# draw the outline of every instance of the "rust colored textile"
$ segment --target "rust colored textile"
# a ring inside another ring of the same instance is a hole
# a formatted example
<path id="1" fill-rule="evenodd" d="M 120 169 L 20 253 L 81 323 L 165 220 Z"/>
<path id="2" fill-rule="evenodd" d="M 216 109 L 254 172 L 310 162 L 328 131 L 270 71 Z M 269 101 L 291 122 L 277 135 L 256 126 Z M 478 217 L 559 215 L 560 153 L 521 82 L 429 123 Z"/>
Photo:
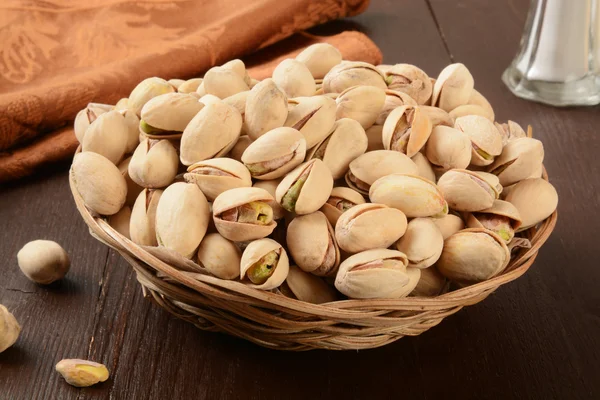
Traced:
<path id="1" fill-rule="evenodd" d="M 45 164 L 71 157 L 78 144 L 71 128 L 74 115 L 90 102 L 114 104 L 119 98 L 127 96 L 135 85 L 146 77 L 187 78 L 199 76 L 210 67 L 258 51 L 246 58 L 251 76 L 258 79 L 268 76 L 280 60 L 294 56 L 305 46 L 318 42 L 329 42 L 340 49 L 345 59 L 362 60 L 377 64 L 381 62 L 381 52 L 363 33 L 345 32 L 331 37 L 318 37 L 296 32 L 327 21 L 360 13 L 368 6 L 369 0 L 145 0 L 91 0 L 84 3 L 71 0 L 5 0 L 0 6 L 0 183 L 31 174 Z"/>

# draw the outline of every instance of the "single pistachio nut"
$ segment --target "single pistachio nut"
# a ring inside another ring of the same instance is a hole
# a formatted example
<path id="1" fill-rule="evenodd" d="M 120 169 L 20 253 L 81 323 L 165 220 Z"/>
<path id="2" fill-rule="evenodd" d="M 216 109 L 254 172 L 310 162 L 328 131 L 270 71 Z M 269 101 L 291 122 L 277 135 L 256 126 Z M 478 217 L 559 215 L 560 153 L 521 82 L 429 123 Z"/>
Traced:
<path id="1" fill-rule="evenodd" d="M 246 67 L 243 61 L 239 59 L 234 59 L 227 62 L 220 67 L 232 70 L 240 76 L 249 87 L 252 83 L 252 80 L 247 72 Z"/>
<path id="2" fill-rule="evenodd" d="M 121 162 L 118 166 L 118 168 L 124 178 L 126 182 L 127 188 L 127 192 L 125 204 L 132 207 L 136 200 L 139 194 L 144 188 L 139 185 L 131 179 L 128 169 L 132 157 L 130 156 Z"/>
<path id="3" fill-rule="evenodd" d="M 385 149 L 397 151 L 405 154 L 409 157 L 412 157 L 424 147 L 432 131 L 432 124 L 428 117 L 422 113 L 419 107 L 411 106 L 401 106 L 392 111 L 388 116 L 383 126 L 382 135 L 383 144 Z"/>
<path id="4" fill-rule="evenodd" d="M 230 68 L 220 67 L 213 67 L 206 72 L 202 83 L 207 94 L 211 94 L 221 99 L 228 97 L 240 92 L 246 91 L 250 89 L 247 83 L 245 82 L 244 77 L 240 76 L 239 73 Z"/>
<path id="5" fill-rule="evenodd" d="M 322 304 L 335 301 L 337 300 L 337 295 L 334 289 L 326 283 L 322 278 L 306 272 L 296 266 L 291 265 L 286 280 L 281 284 L 280 289 L 281 293 L 288 297 L 305 302 L 316 304 Z"/>
<path id="6" fill-rule="evenodd" d="M 128 239 L 131 239 L 130 234 L 130 227 L 131 211 L 132 213 L 131 207 L 126 205 L 118 212 L 108 217 L 108 221 L 109 225 L 119 233 Z"/>
<path id="7" fill-rule="evenodd" d="M 271 239 L 265 238 L 253 241 L 245 248 L 242 256 L 240 266 L 240 276 L 242 280 L 248 282 L 248 286 L 263 290 L 270 290 L 278 287 L 286 280 L 289 270 L 289 260 L 286 252 L 280 244 Z"/>
<path id="8" fill-rule="evenodd" d="M 186 81 L 182 79 L 178 79 L 174 78 L 175 79 L 169 79 L 167 82 L 176 89 L 178 89 L 180 86 L 182 84 Z"/>
<path id="9" fill-rule="evenodd" d="M 185 257 L 191 259 L 194 255 L 207 230 L 210 217 L 209 205 L 204 195 L 196 185 L 177 181 L 165 189 L 160 198 L 156 211 L 155 231 L 158 245 L 175 251 Z"/>
<path id="10" fill-rule="evenodd" d="M 248 187 L 252 186 L 252 181 L 251 176 L 247 168 L 241 163 L 232 159 L 226 158 L 215 158 L 192 164 L 187 170 L 188 172 L 183 175 L 186 182 L 196 184 L 205 195 L 209 201 L 213 201 L 220 194 L 230 189 L 242 187 Z"/>
<path id="11" fill-rule="evenodd" d="M 451 209 L 458 211 L 466 211 L 470 212 L 479 211 L 491 207 L 495 199 L 499 198 L 499 192 L 494 183 L 489 181 L 487 175 L 483 176 L 475 172 L 463 169 L 452 169 L 443 174 L 437 182 L 439 189 L 448 203 Z"/>
<path id="12" fill-rule="evenodd" d="M 17 257 L 18 265 L 25 276 L 32 281 L 43 285 L 47 285 L 63 278 L 70 269 L 70 261 L 67 253 L 59 244 L 53 241 L 45 240 L 36 240 L 28 243 L 18 252 Z"/>
<path id="13" fill-rule="evenodd" d="M 284 92 L 280 90 L 272 79 L 265 79 L 253 87 L 246 100 L 245 117 L 245 129 L 250 139 L 255 140 L 265 133 L 275 128 L 283 126 L 288 115 L 288 110 L 287 97 Z"/>
<path id="14" fill-rule="evenodd" d="M 122 98 L 115 104 L 114 109 L 118 111 L 123 111 L 128 110 L 128 105 L 129 99 L 127 98 Z M 108 111 L 110 108 L 106 110 Z"/>
<path id="15" fill-rule="evenodd" d="M 119 170 L 111 161 L 99 154 L 92 152 L 82 152 L 75 155 L 70 171 L 70 174 L 73 186 L 82 198 L 86 206 L 95 213 L 102 215 L 111 215 L 117 213 L 125 203 L 127 191 L 127 185 L 123 176 Z"/>
<path id="16" fill-rule="evenodd" d="M 342 214 L 338 220 L 335 227 L 335 236 L 340 247 L 342 249 L 348 253 L 356 253 L 367 250 L 381 248 L 386 248 L 390 246 L 405 234 L 407 227 L 407 219 L 404 213 L 397 209 L 381 204 L 366 203 L 357 205 L 351 208 Z"/>
<path id="17" fill-rule="evenodd" d="M 90 125 L 92 123 L 101 115 L 111 110 L 111 107 L 108 105 L 93 103 L 89 103 L 87 107 L 79 111 L 75 118 L 74 123 L 74 132 L 76 137 L 80 144 L 82 144 L 86 131 Z"/>
<path id="18" fill-rule="evenodd" d="M 504 200 L 511 203 L 516 207 L 521 218 L 522 223 L 517 231 L 522 231 L 536 225 L 546 219 L 556 210 L 558 203 L 558 196 L 555 188 L 546 180 L 539 178 L 527 179 L 521 181 L 514 185 Z"/>
<path id="19" fill-rule="evenodd" d="M 426 146 L 425 151 L 425 155 L 434 168 L 438 173 L 442 173 L 450 169 L 466 169 L 469 165 L 471 161 L 472 146 L 470 138 L 463 132 L 459 130 L 445 126 L 440 125 L 433 129 Z"/>
<path id="20" fill-rule="evenodd" d="M 466 223 L 468 228 L 484 228 L 492 231 L 502 238 L 507 244 L 513 239 L 515 232 L 521 225 L 522 221 L 517 208 L 511 203 L 501 200 L 495 200 L 492 207 L 477 212 L 469 213 L 466 217 Z"/>
<path id="21" fill-rule="evenodd" d="M 306 48 L 296 56 L 296 60 L 303 63 L 311 73 L 314 79 L 323 79 L 331 69 L 342 62 L 342 55 L 337 48 L 327 43 L 316 43 Z"/>
<path id="22" fill-rule="evenodd" d="M 527 177 L 527 179 L 538 178 L 542 178 L 544 170 L 544 168 L 543 164 L 538 165 L 531 174 L 531 175 Z"/>
<path id="23" fill-rule="evenodd" d="M 247 148 L 252 143 L 252 139 L 247 135 L 240 136 L 235 144 L 227 155 L 227 157 L 231 158 L 237 161 L 241 162 L 241 158 L 244 152 Z"/>
<path id="24" fill-rule="evenodd" d="M 129 228 L 131 239 L 135 244 L 146 246 L 158 246 L 155 227 L 156 219 L 156 213 L 160 198 L 163 192 L 162 190 L 144 189 L 139 195 L 132 209 Z"/>
<path id="25" fill-rule="evenodd" d="M 340 216 L 354 206 L 365 203 L 365 200 L 361 194 L 352 189 L 344 187 L 334 187 L 329 198 L 326 203 L 322 206 L 320 210 L 326 216 L 332 227 L 335 227 Z"/>
<path id="26" fill-rule="evenodd" d="M 245 113 L 246 103 L 250 93 L 250 89 L 249 91 L 240 92 L 224 99 L 223 98 L 223 102 L 233 107 L 238 110 L 238 111 L 242 117 L 243 121 L 245 121 Z M 244 123 L 242 127 L 242 134 L 246 134 L 246 124 Z"/>
<path id="27" fill-rule="evenodd" d="M 235 244 L 217 233 L 210 233 L 203 238 L 198 249 L 197 257 L 198 263 L 215 276 L 219 278 L 228 280 L 237 279 L 240 273 L 241 250 Z"/>
<path id="28" fill-rule="evenodd" d="M 148 135 L 158 136 L 162 137 L 182 133 L 195 115 L 199 113 L 204 106 L 198 99 L 190 94 L 178 93 L 170 93 L 157 96 L 148 101 L 141 110 L 141 118 L 139 127 L 141 131 Z"/>
<path id="29" fill-rule="evenodd" d="M 214 95 L 210 94 L 204 94 L 206 95 L 200 97 L 199 100 L 200 103 L 204 104 L 204 106 L 211 104 L 218 103 L 220 103 L 222 100 L 218 97 Z"/>
<path id="30" fill-rule="evenodd" d="M 79 359 L 63 359 L 56 364 L 56 371 L 60 373 L 68 384 L 77 387 L 88 387 L 98 383 L 106 381 L 109 377 L 109 372 L 106 367 L 102 364 L 90 361 Z"/>
<path id="31" fill-rule="evenodd" d="M 408 266 L 411 267 L 423 269 L 430 267 L 439 259 L 444 245 L 444 240 L 442 234 L 436 225 L 433 218 L 414 218 L 407 225 L 405 234 L 400 238 L 396 244 L 396 249 L 406 254 L 408 261 Z"/>
<path id="32" fill-rule="evenodd" d="M 201 78 L 193 78 L 187 80 L 183 82 L 177 87 L 177 91 L 180 93 L 195 93 L 200 85 L 203 81 L 203 79 Z"/>
<path id="33" fill-rule="evenodd" d="M 493 109 L 491 105 L 487 99 L 479 92 L 475 89 L 473 89 L 470 97 L 468 101 L 468 105 L 472 105 L 480 107 L 483 111 L 483 115 L 491 121 L 495 121 L 495 114 Z"/>
<path id="34" fill-rule="evenodd" d="M 175 87 L 170 84 L 165 80 L 157 77 L 152 77 L 144 80 L 137 85 L 130 94 L 128 98 L 128 108 L 132 110 L 140 117 L 142 109 L 146 102 L 155 97 L 163 94 L 175 92 L 176 91 Z"/>
<path id="35" fill-rule="evenodd" d="M 421 297 L 433 297 L 441 294 L 447 286 L 447 281 L 445 277 L 439 273 L 439 271 L 433 265 L 432 267 L 420 270 L 421 274 L 420 278 L 416 286 L 410 294 L 410 296 Z"/>
<path id="36" fill-rule="evenodd" d="M 283 126 L 295 128 L 302 133 L 306 140 L 307 149 L 311 148 L 323 140 L 331 131 L 336 119 L 336 104 L 334 100 L 325 96 L 315 96 L 309 97 L 299 98 L 296 106 L 291 109 Z"/>
<path id="37" fill-rule="evenodd" d="M 273 72 L 272 77 L 273 80 L 282 91 L 290 98 L 305 96 L 312 96 L 316 90 L 315 81 L 309 69 L 301 62 L 294 59 L 286 59 L 277 65 Z"/>
<path id="38" fill-rule="evenodd" d="M 469 115 L 456 119 L 454 127 L 468 135 L 472 143 L 472 151 L 471 164 L 479 166 L 485 166 L 493 163 L 495 157 L 501 154 L 502 150 L 502 137 L 497 129 L 492 122 L 485 118 L 477 115 Z"/>
<path id="39" fill-rule="evenodd" d="M 86 131 L 82 144 L 82 151 L 97 153 L 107 158 L 115 165 L 119 163 L 125 153 L 128 144 L 129 136 L 129 130 L 124 117 L 120 112 L 113 110 L 100 115 L 91 123 Z"/>
<path id="40" fill-rule="evenodd" d="M 471 96 L 474 86 L 474 80 L 468 69 L 462 63 L 456 63 L 447 66 L 442 70 L 435 83 L 433 89 L 431 105 L 438 107 L 448 112 L 462 105 L 467 104 Z"/>
<path id="41" fill-rule="evenodd" d="M 299 215 L 308 214 L 316 211 L 323 206 L 329 197 L 333 187 L 333 179 L 329 170 L 325 164 L 320 159 L 313 159 L 302 164 L 286 175 L 277 188 L 276 193 L 276 200 L 287 211 L 294 212 Z"/>
<path id="42" fill-rule="evenodd" d="M 385 91 L 386 95 L 385 101 L 383 107 L 380 112 L 375 122 L 376 125 L 383 125 L 386 119 L 390 113 L 395 109 L 401 106 L 416 106 L 417 102 L 407 94 L 399 91 L 389 90 L 389 89 Z"/>
<path id="43" fill-rule="evenodd" d="M 264 189 L 275 199 L 276 195 L 276 191 L 277 187 L 281 181 L 281 179 L 275 179 L 273 180 L 258 180 L 251 186 L 258 188 Z M 274 200 L 266 203 L 270 205 L 273 211 L 273 219 L 278 220 L 282 219 L 285 215 L 285 211 L 281 205 Z"/>
<path id="44" fill-rule="evenodd" d="M 131 110 L 127 109 L 119 112 L 125 117 L 125 123 L 128 129 L 128 138 L 125 150 L 125 154 L 129 154 L 133 152 L 139 144 L 140 138 L 141 133 L 139 128 L 140 124 L 140 120 L 138 116 Z"/>
<path id="45" fill-rule="evenodd" d="M 378 87 L 361 85 L 362 86 L 354 86 L 347 89 L 340 93 L 336 100 L 336 119 L 347 118 L 353 119 L 359 122 L 364 129 L 367 129 L 374 124 L 381 112 L 386 99 L 386 95 L 384 90 Z"/>
<path id="46" fill-rule="evenodd" d="M 169 140 L 162 140 L 144 139 L 136 149 L 129 164 L 128 170 L 130 178 L 139 185 L 146 188 L 164 188 L 173 182 L 177 174 L 179 163 L 177 152 Z"/>
<path id="47" fill-rule="evenodd" d="M 521 138 L 527 137 L 528 135 L 518 123 L 509 120 L 507 123 L 502 123 L 502 124 L 495 122 L 495 125 L 502 137 L 502 142 L 504 147 L 509 142 L 516 139 Z"/>
<path id="48" fill-rule="evenodd" d="M 369 192 L 371 185 L 380 178 L 390 174 L 399 173 L 416 175 L 418 171 L 416 164 L 407 156 L 399 152 L 388 150 L 377 150 L 368 152 L 354 159 L 349 165 L 349 169 L 345 176 L 346 183 L 351 188 L 366 196 Z"/>
<path id="49" fill-rule="evenodd" d="M 384 90 L 388 88 L 383 73 L 374 66 L 366 62 L 354 61 L 346 61 L 335 66 L 327 73 L 323 79 L 323 89 L 324 93 L 341 93 L 348 88 L 359 85 L 374 86 Z"/>
<path id="50" fill-rule="evenodd" d="M 17 340 L 21 331 L 21 327 L 14 316 L 5 306 L 0 304 L 0 353 L 4 352 L 7 349 L 13 345 Z"/>
<path id="51" fill-rule="evenodd" d="M 431 122 L 433 128 L 439 125 L 442 125 L 450 127 L 454 127 L 454 120 L 449 114 L 449 113 L 437 107 L 423 105 L 419 107 L 421 112 L 428 117 Z"/>
<path id="52" fill-rule="evenodd" d="M 237 242 L 253 240 L 263 238 L 271 234 L 277 225 L 273 217 L 273 210 L 270 205 L 274 199 L 266 190 L 254 187 L 244 187 L 231 189 L 220 194 L 213 203 L 212 211 L 214 223 L 219 233 L 227 239 Z"/>
<path id="53" fill-rule="evenodd" d="M 536 139 L 524 137 L 523 138 L 515 139 L 507 143 L 502 152 L 489 167 L 489 171 L 498 177 L 501 185 L 505 186 L 509 186 L 529 177 L 537 171 L 539 171 L 544 159 L 544 150 L 542 142 Z"/>
<path id="54" fill-rule="evenodd" d="M 417 166 L 418 170 L 418 175 L 434 183 L 437 181 L 435 172 L 432 165 L 428 159 L 421 152 L 417 152 L 411 159 Z"/>
<path id="55" fill-rule="evenodd" d="M 410 64 L 395 64 L 385 72 L 386 80 L 389 89 L 407 94 L 419 104 L 424 104 L 431 98 L 433 89 L 431 81 L 427 74 L 419 68 Z"/>
<path id="56" fill-rule="evenodd" d="M 365 131 L 367 136 L 368 142 L 367 152 L 378 150 L 384 150 L 382 138 L 382 133 L 383 125 L 373 125 Z"/>
<path id="57" fill-rule="evenodd" d="M 462 218 L 452 213 L 448 213 L 448 214 L 441 218 L 436 218 L 432 220 L 436 225 L 442 234 L 443 240 L 445 240 L 452 235 L 457 232 L 465 228 L 465 223 Z"/>

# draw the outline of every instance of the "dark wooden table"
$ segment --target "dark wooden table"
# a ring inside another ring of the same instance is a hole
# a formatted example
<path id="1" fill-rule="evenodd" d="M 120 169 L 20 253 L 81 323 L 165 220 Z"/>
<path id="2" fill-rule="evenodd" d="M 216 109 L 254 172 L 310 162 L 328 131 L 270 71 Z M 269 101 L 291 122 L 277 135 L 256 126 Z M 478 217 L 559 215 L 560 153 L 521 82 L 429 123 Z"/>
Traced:
<path id="1" fill-rule="evenodd" d="M 49 170 L 46 174 L 3 187 L 0 192 L 0 302 L 12 310 L 24 328 L 16 345 L 0 355 L 0 399 L 216 399 L 220 398 L 301 399 L 378 399 L 389 398 L 426 399 L 446 398 L 483 399 L 600 399 L 600 248 L 598 240 L 600 221 L 600 108 L 557 109 L 517 99 L 501 84 L 500 75 L 516 53 L 528 5 L 526 0 L 401 0 L 374 0 L 369 10 L 361 16 L 319 28 L 319 33 L 351 28 L 366 32 L 382 49 L 386 63 L 404 62 L 419 65 L 434 77 L 449 62 L 464 62 L 474 75 L 477 88 L 493 103 L 498 120 L 511 119 L 534 128 L 534 135 L 544 141 L 546 156 L 545 165 L 559 193 L 559 224 L 528 273 L 475 306 L 464 309 L 418 337 L 410 337 L 376 350 L 353 352 L 313 351 L 299 354 L 267 350 L 229 336 L 203 332 L 179 320 L 144 299 L 130 267 L 118 255 L 91 237 L 75 208 L 67 183 L 67 164 Z M 54 239 L 63 245 L 72 258 L 72 268 L 66 280 L 45 289 L 32 284 L 18 270 L 15 253 L 28 241 L 40 238 Z M 53 369 L 61 358 L 87 358 L 107 364 L 112 377 L 103 384 L 80 390 L 67 385 Z"/>

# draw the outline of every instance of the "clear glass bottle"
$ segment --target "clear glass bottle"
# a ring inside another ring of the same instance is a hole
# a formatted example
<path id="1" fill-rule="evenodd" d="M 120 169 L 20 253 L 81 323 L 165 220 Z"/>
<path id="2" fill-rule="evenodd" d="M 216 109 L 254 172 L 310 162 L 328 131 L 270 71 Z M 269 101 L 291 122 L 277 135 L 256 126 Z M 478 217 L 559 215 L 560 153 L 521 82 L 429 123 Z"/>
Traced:
<path id="1" fill-rule="evenodd" d="M 557 106 L 584 105 L 593 105 L 600 104 L 600 0 L 532 0 L 520 46 L 519 52 L 511 64 L 504 72 L 502 79 L 512 92 L 519 97 Z"/>

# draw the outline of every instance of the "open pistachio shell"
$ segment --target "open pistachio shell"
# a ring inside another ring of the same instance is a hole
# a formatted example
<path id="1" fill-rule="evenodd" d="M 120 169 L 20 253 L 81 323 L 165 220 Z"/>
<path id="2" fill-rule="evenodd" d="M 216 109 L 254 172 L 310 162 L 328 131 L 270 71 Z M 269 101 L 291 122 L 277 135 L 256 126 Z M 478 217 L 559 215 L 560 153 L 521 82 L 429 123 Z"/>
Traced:
<path id="1" fill-rule="evenodd" d="M 98 116 L 109 111 L 111 111 L 111 107 L 109 105 L 99 104 L 90 103 L 86 108 L 79 111 L 75 118 L 74 123 L 74 132 L 77 139 L 82 144 L 86 131 L 90 124 L 96 120 Z"/>
<path id="2" fill-rule="evenodd" d="M 401 106 L 392 111 L 388 116 L 384 124 L 382 132 L 383 145 L 386 150 L 393 150 L 401 152 L 411 157 L 418 152 L 424 147 L 432 131 L 432 124 L 428 117 L 422 113 L 419 107 L 411 106 Z"/>
<path id="3" fill-rule="evenodd" d="M 431 98 L 433 86 L 430 79 L 424 71 L 414 65 L 408 64 L 396 64 L 390 68 L 385 72 L 387 85 L 389 89 L 406 93 L 418 103 L 416 104 L 424 104 Z"/>
<path id="4" fill-rule="evenodd" d="M 144 139 L 137 147 L 131 159 L 128 170 L 130 178 L 139 185 L 146 188 L 164 188 L 173 182 L 177 173 L 179 164 L 177 152 L 169 140 L 158 140 Z"/>
<path id="5" fill-rule="evenodd" d="M 508 186 L 527 178 L 540 169 L 544 158 L 544 150 L 542 142 L 536 139 L 525 137 L 510 141 L 504 147 L 501 155 L 496 158 L 489 168 L 490 172 L 498 176 L 500 183 L 504 186 Z"/>
<path id="6" fill-rule="evenodd" d="M 335 290 L 322 279 L 312 274 L 306 272 L 296 266 L 292 265 L 289 269 L 288 275 L 285 281 L 280 288 L 281 292 L 288 297 L 294 298 L 301 301 L 316 304 L 321 304 L 336 301 L 337 297 Z"/>
<path id="7" fill-rule="evenodd" d="M 380 88 L 372 86 L 363 86 L 350 87 L 339 94 L 336 100 L 337 107 L 336 110 L 336 119 L 347 118 L 353 119 L 359 122 L 364 129 L 367 129 L 374 124 L 380 114 L 386 99 L 385 91 Z"/>
<path id="8" fill-rule="evenodd" d="M 307 154 L 307 160 L 314 158 L 321 159 L 327 166 L 330 169 L 333 179 L 338 179 L 344 176 L 348 170 L 350 162 L 367 151 L 368 140 L 364 130 L 360 123 L 352 119 L 347 118 L 343 118 L 336 121 L 329 136 L 313 147 Z"/>
<path id="9" fill-rule="evenodd" d="M 428 159 L 420 151 L 411 158 L 413 162 L 417 165 L 418 169 L 418 175 L 432 182 L 436 183 L 436 175 L 432 165 Z"/>
<path id="10" fill-rule="evenodd" d="M 248 187 L 252 186 L 251 175 L 245 166 L 239 162 L 228 158 L 215 158 L 195 163 L 188 167 L 188 171 L 184 176 L 186 182 L 196 184 L 202 191 L 209 201 L 213 201 L 220 194 L 227 190 L 240 187 Z"/>
<path id="11" fill-rule="evenodd" d="M 232 69 L 223 67 L 213 67 L 206 72 L 203 82 L 204 88 L 207 94 L 211 94 L 221 99 L 231 96 L 237 93 L 249 90 L 249 87 L 242 76 Z"/>
<path id="12" fill-rule="evenodd" d="M 318 210 L 326 202 L 329 197 L 333 187 L 333 179 L 329 170 L 325 164 L 319 159 L 313 159 L 302 164 L 286 175 L 277 188 L 276 193 L 276 200 L 285 209 L 299 215 L 308 214 Z"/>
<path id="13" fill-rule="evenodd" d="M 300 164 L 304 159 L 306 152 L 306 142 L 303 135 L 296 129 L 285 127 L 280 127 L 272 130 L 266 133 L 250 144 L 243 154 L 241 160 L 249 171 L 253 178 L 264 180 L 280 178 Z"/>
<path id="14" fill-rule="evenodd" d="M 337 48 L 327 43 L 318 43 L 307 47 L 296 56 L 296 60 L 302 62 L 310 71 L 314 79 L 322 79 L 335 66 L 342 62 L 342 55 Z"/>
<path id="15" fill-rule="evenodd" d="M 378 150 L 384 150 L 382 138 L 382 133 L 383 125 L 373 125 L 365 131 L 367 136 L 368 142 L 367 152 Z"/>
<path id="16" fill-rule="evenodd" d="M 472 228 L 463 230 L 451 236 L 445 241 L 442 253 L 436 265 L 440 273 L 450 280 L 465 284 L 480 282 L 491 278 L 497 275 L 507 266 L 510 259 L 510 253 L 504 241 L 494 233 L 488 230 L 479 228 Z"/>
<path id="17" fill-rule="evenodd" d="M 334 187 L 329 198 L 325 204 L 321 207 L 320 211 L 324 213 L 331 225 L 331 226 L 335 227 L 339 218 L 344 212 L 357 205 L 365 203 L 365 198 L 359 193 L 352 189 L 344 187 Z"/>
<path id="18" fill-rule="evenodd" d="M 439 273 L 439 271 L 433 266 L 419 271 L 421 272 L 420 278 L 416 286 L 410 294 L 410 296 L 421 297 L 431 297 L 439 295 L 443 292 L 446 287 L 447 281 L 445 277 Z"/>
<path id="19" fill-rule="evenodd" d="M 479 211 L 491 207 L 495 199 L 499 198 L 499 193 L 497 189 L 480 175 L 472 171 L 461 169 L 452 169 L 443 174 L 438 181 L 438 187 L 451 209 L 459 211 Z"/>
<path id="20" fill-rule="evenodd" d="M 451 236 L 455 233 L 465 228 L 465 223 L 459 216 L 450 213 L 441 218 L 436 218 L 432 220 L 436 225 L 442 234 L 444 240 Z"/>
<path id="21" fill-rule="evenodd" d="M 492 231 L 508 243 L 513 239 L 515 231 L 521 226 L 522 221 L 518 211 L 515 206 L 508 202 L 500 200 L 495 200 L 493 206 L 478 212 L 470 213 L 466 216 L 466 223 L 469 228 L 484 228 Z"/>
<path id="22" fill-rule="evenodd" d="M 120 162 L 124 155 L 129 141 L 129 130 L 124 116 L 120 112 L 113 110 L 99 115 L 88 127 L 83 138 L 82 145 L 82 151 L 87 152 L 93 152 L 102 155 L 116 165 Z"/>
<path id="23" fill-rule="evenodd" d="M 343 250 L 349 253 L 357 253 L 366 250 L 380 248 L 387 248 L 403 236 L 407 228 L 407 220 L 405 214 L 400 210 L 381 204 L 366 203 L 354 206 L 341 215 L 336 224 L 335 229 L 335 235 L 339 245 Z"/>
<path id="24" fill-rule="evenodd" d="M 243 252 L 240 264 L 240 277 L 252 287 L 263 290 L 270 290 L 279 287 L 285 280 L 289 271 L 289 260 L 286 252 L 281 245 L 272 239 L 265 238 L 251 242 Z"/>
<path id="25" fill-rule="evenodd" d="M 384 176 L 396 173 L 411 174 L 415 175 L 419 172 L 416 164 L 406 155 L 395 151 L 387 150 L 379 150 L 366 153 L 358 157 L 349 164 L 349 170 L 345 176 L 345 180 L 349 187 L 364 195 L 368 194 L 371 185 L 378 179 Z"/>
<path id="26" fill-rule="evenodd" d="M 483 110 L 483 115 L 491 121 L 495 121 L 495 114 L 493 109 L 491 105 L 487 99 L 479 92 L 475 89 L 473 89 L 467 105 L 471 105 L 479 107 Z"/>
<path id="27" fill-rule="evenodd" d="M 141 82 L 133 89 L 128 98 L 128 108 L 134 111 L 140 117 L 142 109 L 146 102 L 155 97 L 163 94 L 175 92 L 176 91 L 175 87 L 170 84 L 165 80 L 157 77 L 153 77 L 145 79 Z"/>
<path id="28" fill-rule="evenodd" d="M 431 106 L 420 106 L 420 111 L 429 118 L 432 124 L 432 127 L 435 127 L 439 125 L 442 125 L 450 127 L 454 127 L 454 120 L 449 114 L 449 113 L 445 111 L 440 108 Z"/>
<path id="29" fill-rule="evenodd" d="M 481 171 L 472 171 L 476 174 L 490 184 L 495 190 L 498 195 L 500 195 L 503 191 L 503 186 L 500 184 L 499 179 L 496 175 L 487 172 Z"/>
<path id="30" fill-rule="evenodd" d="M 252 139 L 247 135 L 240 136 L 235 144 L 230 151 L 227 156 L 228 157 L 241 162 L 241 158 L 244 152 L 247 148 L 252 143 Z"/>
<path id="31" fill-rule="evenodd" d="M 163 192 L 162 190 L 144 189 L 138 196 L 132 209 L 132 214 L 130 220 L 130 232 L 131 240 L 138 245 L 149 246 L 158 246 L 155 228 L 156 214 L 156 210 L 161 196 Z"/>
<path id="32" fill-rule="evenodd" d="M 200 85 L 203 81 L 203 79 L 201 78 L 194 78 L 186 80 L 177 87 L 177 91 L 180 93 L 195 93 Z"/>
<path id="33" fill-rule="evenodd" d="M 466 67 L 462 63 L 450 64 L 442 70 L 433 87 L 432 100 L 431 104 L 448 112 L 462 105 L 467 104 L 471 96 L 474 86 L 474 79 Z"/>
<path id="34" fill-rule="evenodd" d="M 517 231 L 522 231 L 538 224 L 550 216 L 556 209 L 558 202 L 558 196 L 555 188 L 546 180 L 538 178 L 526 179 L 521 181 L 514 185 L 506 197 L 505 200 L 513 204 L 517 209 L 521 218 L 522 224 Z"/>
<path id="35" fill-rule="evenodd" d="M 210 233 L 205 236 L 201 242 L 198 249 L 197 256 L 198 263 L 212 274 L 222 279 L 238 279 L 240 272 L 241 251 L 234 243 L 228 240 L 217 233 Z"/>
<path id="36" fill-rule="evenodd" d="M 400 238 L 396 244 L 396 249 L 406 254 L 409 263 L 408 266 L 422 269 L 432 266 L 440 257 L 444 244 L 444 240 L 442 234 L 432 219 L 428 218 L 415 218 L 408 223 L 405 234 Z"/>
<path id="37" fill-rule="evenodd" d="M 438 171 L 446 171 L 453 168 L 464 169 L 470 165 L 472 148 L 470 138 L 464 133 L 456 129 L 440 125 L 433 129 L 425 150 L 425 154 L 427 158 L 434 166 Z"/>
<path id="38" fill-rule="evenodd" d="M 265 79 L 253 87 L 246 101 L 245 117 L 244 121 L 245 125 L 245 130 L 251 139 L 255 140 L 263 134 L 275 128 L 283 126 L 288 115 L 288 111 L 287 96 L 280 90 L 272 79 Z"/>
<path id="39" fill-rule="evenodd" d="M 448 213 L 448 205 L 444 199 L 440 190 L 434 183 L 419 176 L 407 174 L 392 174 L 383 177 L 374 182 L 369 191 L 369 197 L 372 202 L 386 205 L 401 210 L 408 218 L 423 217 L 441 217 Z"/>
<path id="40" fill-rule="evenodd" d="M 323 79 L 323 87 L 324 93 L 341 93 L 348 88 L 359 85 L 375 86 L 384 90 L 388 88 L 383 73 L 374 66 L 366 62 L 352 61 L 340 63 L 331 69 Z"/>
<path id="41" fill-rule="evenodd" d="M 140 129 L 147 134 L 161 134 L 178 133 L 183 132 L 186 127 L 192 119 L 204 106 L 197 98 L 189 94 L 177 93 L 170 93 L 157 96 L 148 101 L 142 109 L 141 116 Z"/>
<path id="42" fill-rule="evenodd" d="M 389 90 L 384 91 L 386 95 L 384 104 L 375 122 L 376 125 L 383 125 L 389 113 L 398 107 L 403 106 L 416 106 L 417 102 L 407 94 L 399 91 Z"/>
<path id="43" fill-rule="evenodd" d="M 471 164 L 479 166 L 485 166 L 494 162 L 494 158 L 502 153 L 502 137 L 497 129 L 492 122 L 485 118 L 478 115 L 469 115 L 458 118 L 455 122 L 454 127 L 468 135 L 472 143 L 472 151 Z"/>
<path id="44" fill-rule="evenodd" d="M 501 124 L 496 122 L 494 123 L 499 132 L 502 137 L 502 142 L 504 147 L 509 142 L 516 139 L 527 137 L 528 135 L 518 123 L 509 120 L 507 123 L 503 123 Z"/>
<path id="45" fill-rule="evenodd" d="M 242 187 L 228 190 L 219 195 L 213 203 L 213 218 L 216 228 L 223 237 L 236 242 L 247 241 L 266 237 L 273 232 L 277 224 L 273 218 L 273 213 L 272 209 L 269 205 L 274 199 L 266 190 L 255 187 Z"/>
<path id="46" fill-rule="evenodd" d="M 303 63 L 294 59 L 285 59 L 275 68 L 272 75 L 272 79 L 283 92 L 290 98 L 304 96 L 312 96 L 316 90 L 315 81 L 308 67 Z"/>
<path id="47" fill-rule="evenodd" d="M 281 181 L 280 179 L 275 179 L 273 180 L 259 180 L 254 183 L 252 187 L 260 188 L 266 190 L 275 200 L 276 193 L 276 189 Z M 271 207 L 273 211 L 273 220 L 279 220 L 285 216 L 285 211 L 281 205 L 274 200 L 270 202 L 267 202 Z"/>
<path id="48" fill-rule="evenodd" d="M 310 149 L 325 138 L 331 130 L 336 120 L 336 104 L 334 100 L 325 96 L 315 96 L 311 97 L 297 98 L 298 104 L 292 108 L 287 117 L 284 126 L 291 127 L 300 131 L 304 136 L 306 140 L 306 147 Z"/>

